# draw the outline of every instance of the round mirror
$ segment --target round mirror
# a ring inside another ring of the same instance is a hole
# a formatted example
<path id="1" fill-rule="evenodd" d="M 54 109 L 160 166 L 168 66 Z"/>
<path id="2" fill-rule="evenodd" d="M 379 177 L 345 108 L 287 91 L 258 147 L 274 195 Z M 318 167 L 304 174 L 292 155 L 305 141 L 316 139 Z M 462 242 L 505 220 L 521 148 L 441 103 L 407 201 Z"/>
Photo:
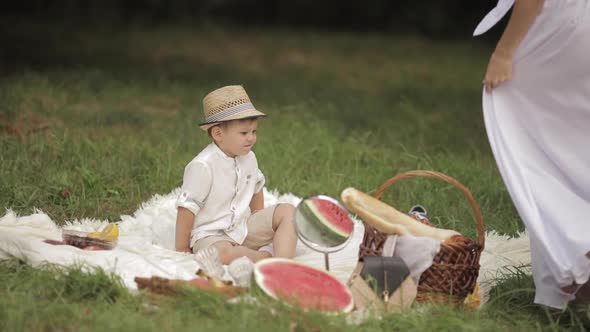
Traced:
<path id="1" fill-rule="evenodd" d="M 328 253 L 338 251 L 345 247 L 352 237 L 354 227 L 354 223 L 348 212 L 336 199 L 323 195 L 319 195 L 303 199 L 298 205 L 295 211 L 295 226 L 298 237 L 304 244 L 314 250 L 324 253 L 326 258 L 326 269 L 329 270 L 329 265 L 327 255 Z"/>

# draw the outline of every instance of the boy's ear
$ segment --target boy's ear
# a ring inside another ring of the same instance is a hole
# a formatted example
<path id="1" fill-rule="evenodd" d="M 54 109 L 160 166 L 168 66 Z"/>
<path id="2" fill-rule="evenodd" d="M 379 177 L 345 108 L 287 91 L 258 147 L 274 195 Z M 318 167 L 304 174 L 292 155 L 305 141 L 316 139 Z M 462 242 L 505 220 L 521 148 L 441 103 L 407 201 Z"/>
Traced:
<path id="1" fill-rule="evenodd" d="M 214 126 L 211 130 L 211 135 L 214 140 L 217 141 L 221 140 L 222 136 L 223 136 L 223 132 L 221 127 L 219 126 Z"/>

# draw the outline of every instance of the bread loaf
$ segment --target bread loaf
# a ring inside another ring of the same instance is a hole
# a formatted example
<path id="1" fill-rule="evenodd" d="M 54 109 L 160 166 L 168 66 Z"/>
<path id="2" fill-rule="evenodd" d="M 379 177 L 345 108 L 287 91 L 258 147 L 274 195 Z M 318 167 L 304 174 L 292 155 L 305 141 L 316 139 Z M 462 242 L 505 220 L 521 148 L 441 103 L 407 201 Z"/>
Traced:
<path id="1" fill-rule="evenodd" d="M 341 194 L 341 198 L 346 207 L 351 211 L 355 213 L 364 221 L 379 231 L 388 234 L 394 234 L 403 235 L 410 234 L 414 236 L 422 236 L 434 238 L 443 241 L 447 240 L 454 236 L 461 234 L 452 230 L 436 228 L 425 225 L 405 214 L 400 212 L 394 208 L 383 202 L 354 188 L 347 188 Z"/>

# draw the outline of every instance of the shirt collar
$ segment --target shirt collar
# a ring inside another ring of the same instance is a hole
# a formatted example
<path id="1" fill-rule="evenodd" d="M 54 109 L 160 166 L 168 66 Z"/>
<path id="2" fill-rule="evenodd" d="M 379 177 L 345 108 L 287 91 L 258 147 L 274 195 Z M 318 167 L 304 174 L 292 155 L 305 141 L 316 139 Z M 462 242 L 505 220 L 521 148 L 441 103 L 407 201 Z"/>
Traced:
<path id="1" fill-rule="evenodd" d="M 229 157 L 226 153 L 221 150 L 217 144 L 213 142 L 213 143 L 210 144 L 211 147 L 215 152 L 217 154 L 224 160 L 233 162 L 238 160 L 239 156 L 234 157 L 236 158 Z"/>

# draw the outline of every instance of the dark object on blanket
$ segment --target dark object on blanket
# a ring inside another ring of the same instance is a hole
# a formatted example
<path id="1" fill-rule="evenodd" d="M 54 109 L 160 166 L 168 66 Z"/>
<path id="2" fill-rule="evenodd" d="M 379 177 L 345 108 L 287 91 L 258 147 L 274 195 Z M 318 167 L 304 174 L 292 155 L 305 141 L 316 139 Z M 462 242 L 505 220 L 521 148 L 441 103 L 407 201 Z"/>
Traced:
<path id="1" fill-rule="evenodd" d="M 145 289 L 157 294 L 166 295 L 172 295 L 177 294 L 179 290 L 178 286 L 178 282 L 169 279 L 158 277 L 147 278 L 135 277 L 134 280 L 138 286 L 138 289 Z"/>
<path id="2" fill-rule="evenodd" d="M 352 292 L 355 305 L 357 309 L 370 309 L 380 311 L 400 311 L 409 308 L 416 297 L 417 291 L 417 287 L 410 275 L 410 271 L 404 262 L 398 257 L 366 256 L 360 259 L 347 284 Z"/>
<path id="3" fill-rule="evenodd" d="M 442 243 L 439 253 L 434 257 L 433 264 L 421 275 L 418 285 L 418 294 L 416 300 L 420 302 L 427 302 L 460 304 L 464 302 L 465 298 L 474 291 L 480 268 L 479 261 L 485 244 L 484 223 L 479 207 L 469 189 L 450 176 L 438 172 L 417 170 L 401 173 L 389 179 L 380 186 L 374 195 L 375 198 L 380 199 L 386 190 L 392 185 L 400 180 L 418 177 L 425 177 L 439 179 L 452 185 L 461 191 L 471 206 L 476 221 L 478 238 L 473 240 L 463 236 L 456 236 Z M 365 223 L 365 233 L 359 249 L 359 257 L 366 256 L 381 256 L 384 244 L 388 235 L 379 231 Z M 427 219 L 414 218 L 425 224 L 434 227 Z"/>
<path id="4" fill-rule="evenodd" d="M 81 249 L 89 251 L 100 251 L 105 250 L 105 248 L 98 246 L 94 245 L 90 245 L 82 248 Z M 59 246 L 62 245 L 70 245 L 63 241 L 52 240 L 48 239 L 43 241 L 44 242 L 48 244 Z"/>
<path id="5" fill-rule="evenodd" d="M 90 250 L 109 250 L 113 249 L 116 245 L 118 241 L 112 241 L 102 240 L 94 238 L 88 237 L 88 233 L 79 231 L 69 230 L 62 230 L 62 237 L 66 245 L 71 245 L 77 247 L 81 249 Z"/>
<path id="6" fill-rule="evenodd" d="M 409 276 L 410 272 L 408 268 L 401 258 L 397 257 L 367 256 L 360 258 L 360 262 L 364 262 L 360 275 L 375 292 L 379 295 L 391 296 L 399 287 L 404 280 Z"/>

